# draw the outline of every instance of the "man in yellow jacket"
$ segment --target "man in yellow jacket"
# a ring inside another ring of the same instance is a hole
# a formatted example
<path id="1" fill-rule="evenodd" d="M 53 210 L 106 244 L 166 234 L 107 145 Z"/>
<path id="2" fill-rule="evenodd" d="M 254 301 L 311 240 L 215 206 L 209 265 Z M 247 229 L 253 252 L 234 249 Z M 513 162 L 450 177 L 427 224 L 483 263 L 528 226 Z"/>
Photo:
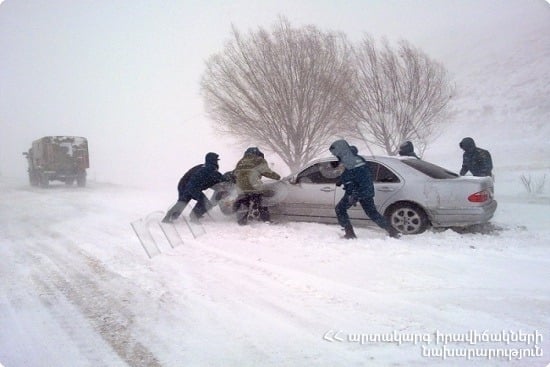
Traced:
<path id="1" fill-rule="evenodd" d="M 258 217 L 263 221 L 269 221 L 270 217 L 269 212 L 267 207 L 262 205 L 263 189 L 261 178 L 265 177 L 277 180 L 281 179 L 280 175 L 270 169 L 267 162 L 264 158 L 263 153 L 256 147 L 251 147 L 246 150 L 242 159 L 238 162 L 234 171 L 237 186 L 240 192 L 237 200 L 235 203 L 235 209 L 237 213 L 237 220 L 240 225 L 245 225 L 250 217 Z"/>

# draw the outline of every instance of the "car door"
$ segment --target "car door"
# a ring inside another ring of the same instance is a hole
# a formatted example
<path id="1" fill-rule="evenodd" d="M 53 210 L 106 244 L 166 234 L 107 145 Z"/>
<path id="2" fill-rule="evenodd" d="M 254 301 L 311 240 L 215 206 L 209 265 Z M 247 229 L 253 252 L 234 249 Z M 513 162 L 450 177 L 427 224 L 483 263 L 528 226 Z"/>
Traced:
<path id="1" fill-rule="evenodd" d="M 285 185 L 286 191 L 282 197 L 280 202 L 277 206 L 277 211 L 282 215 L 289 216 L 300 217 L 304 220 L 318 220 L 324 218 L 334 218 L 335 214 L 334 208 L 335 202 L 336 182 L 343 169 L 340 166 L 337 161 L 324 161 L 312 165 L 300 172 L 292 182 Z"/>
<path id="2" fill-rule="evenodd" d="M 395 172 L 390 169 L 384 164 L 370 160 L 367 160 L 367 164 L 371 172 L 374 184 L 375 194 L 374 200 L 376 208 L 380 211 L 403 186 L 405 181 Z M 356 206 L 352 206 L 348 212 L 351 218 L 358 219 L 368 219 L 359 202 Z M 341 199 L 344 194 L 343 187 L 337 189 L 335 197 L 336 203 Z"/>

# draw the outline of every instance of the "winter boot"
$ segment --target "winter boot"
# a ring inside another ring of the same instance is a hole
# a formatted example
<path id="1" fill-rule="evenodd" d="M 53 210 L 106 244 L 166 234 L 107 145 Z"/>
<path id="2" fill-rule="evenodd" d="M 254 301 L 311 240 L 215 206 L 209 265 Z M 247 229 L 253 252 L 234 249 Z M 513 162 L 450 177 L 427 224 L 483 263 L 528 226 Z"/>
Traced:
<path id="1" fill-rule="evenodd" d="M 394 227 L 390 225 L 387 230 L 388 230 L 388 233 L 391 238 L 400 238 L 401 235 L 399 231 L 397 231 Z"/>
<path id="2" fill-rule="evenodd" d="M 249 208 L 248 215 L 247 213 L 248 219 L 249 220 L 256 220 L 260 219 L 260 210 L 257 204 L 256 203 L 252 203 Z"/>
<path id="3" fill-rule="evenodd" d="M 357 238 L 352 226 L 350 225 L 349 225 L 344 228 L 345 232 L 345 234 L 343 238 L 348 239 L 353 239 Z"/>
<path id="4" fill-rule="evenodd" d="M 237 212 L 237 223 L 242 226 L 247 224 L 248 218 L 248 212 Z"/>
<path id="5" fill-rule="evenodd" d="M 175 221 L 179 216 L 179 214 L 175 212 L 170 212 L 165 215 L 166 216 L 162 219 L 162 223 L 171 223 Z"/>
<path id="6" fill-rule="evenodd" d="M 199 224 L 200 222 L 199 218 L 195 213 L 191 213 L 189 216 L 189 222 L 193 223 L 194 224 Z"/>

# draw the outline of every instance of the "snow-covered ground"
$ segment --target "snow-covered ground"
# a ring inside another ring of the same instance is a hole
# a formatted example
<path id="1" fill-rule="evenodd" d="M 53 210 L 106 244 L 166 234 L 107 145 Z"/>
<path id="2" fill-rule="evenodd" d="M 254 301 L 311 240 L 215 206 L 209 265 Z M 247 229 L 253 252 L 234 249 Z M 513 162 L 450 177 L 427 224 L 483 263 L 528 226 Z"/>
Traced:
<path id="1" fill-rule="evenodd" d="M 465 13 L 455 15 L 470 26 L 434 30 L 420 46 L 447 67 L 458 89 L 452 101 L 452 119 L 423 157 L 457 172 L 461 163 L 460 139 L 469 135 L 492 154 L 495 165 L 497 209 L 490 233 L 458 233 L 447 229 L 392 240 L 375 228 L 357 228 L 358 240 L 341 240 L 338 226 L 299 223 L 253 224 L 242 228 L 216 210 L 204 223 L 205 233 L 195 239 L 184 226 L 178 225 L 184 243 L 174 248 L 161 241 L 161 254 L 149 259 L 129 224 L 151 213 L 173 205 L 176 180 L 209 149 L 221 154 L 222 171 L 231 170 L 242 149 L 229 150 L 226 137 L 196 139 L 203 120 L 181 119 L 194 114 L 187 111 L 196 95 L 169 85 L 193 85 L 199 72 L 191 67 L 213 53 L 196 50 L 178 38 L 138 20 L 139 31 L 125 30 L 127 11 L 118 19 L 110 11 L 82 11 L 59 3 L 50 13 L 21 1 L 2 4 L 5 58 L 0 171 L 0 367 L 170 366 L 548 366 L 550 362 L 550 123 L 550 35 L 549 8 L 532 1 L 522 1 L 517 13 L 502 24 L 483 16 L 474 25 Z M 88 188 L 54 185 L 47 189 L 30 188 L 25 179 L 26 167 L 21 153 L 34 138 L 65 133 L 89 137 L 92 159 Z M 141 44 L 143 34 L 168 51 L 171 39 L 184 46 L 185 66 L 155 64 L 157 50 Z M 528 195 L 520 180 L 522 175 L 546 186 L 540 195 Z M 203 42 L 195 13 L 185 12 L 193 17 L 189 34 Z M 158 22 L 165 30 L 179 29 L 182 18 L 175 11 L 176 26 Z M 121 186 L 125 182 L 139 183 L 151 190 Z M 314 13 L 307 12 L 307 23 L 320 24 Z M 134 54 L 147 61 L 141 68 L 133 61 Z M 116 28 L 101 26 L 112 15 Z M 88 89 L 88 79 L 96 77 L 97 88 Z M 137 36 L 126 49 L 127 39 L 116 35 Z M 361 19 L 361 32 L 373 26 Z M 502 354 L 489 360 L 488 353 Z M 287 173 L 279 164 L 274 170 Z M 121 185 L 97 182 L 111 180 Z"/>
<path id="2" fill-rule="evenodd" d="M 157 192 L 92 182 L 85 189 L 55 185 L 47 189 L 32 188 L 23 180 L 0 178 L 0 363 L 7 367 L 36 366 L 472 366 L 546 366 L 550 361 L 550 259 L 548 255 L 550 213 L 548 196 L 528 196 L 512 174 L 509 186 L 497 187 L 498 208 L 493 223 L 496 230 L 488 234 L 429 231 L 421 235 L 391 239 L 375 228 L 357 228 L 358 240 L 343 240 L 338 226 L 300 223 L 253 224 L 242 228 L 216 210 L 203 222 L 206 233 L 194 239 L 184 226 L 178 226 L 184 243 L 174 248 L 160 242 L 162 254 L 149 259 L 129 224 L 153 211 L 170 207 L 176 192 Z M 508 357 L 433 357 L 444 350 L 448 353 L 505 353 Z M 514 355 L 520 349 L 545 355 L 531 358 Z M 458 342 L 464 337 L 473 338 L 475 343 Z M 489 338 L 503 341 L 487 342 Z"/>

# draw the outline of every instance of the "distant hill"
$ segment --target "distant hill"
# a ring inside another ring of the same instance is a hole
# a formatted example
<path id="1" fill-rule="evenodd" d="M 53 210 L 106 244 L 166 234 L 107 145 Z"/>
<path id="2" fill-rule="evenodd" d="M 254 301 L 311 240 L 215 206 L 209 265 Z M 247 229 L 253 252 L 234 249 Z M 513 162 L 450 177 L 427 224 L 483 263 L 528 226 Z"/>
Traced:
<path id="1" fill-rule="evenodd" d="M 453 118 L 446 130 L 428 149 L 425 156 L 433 161 L 448 162 L 452 168 L 459 163 L 461 152 L 457 144 L 463 136 L 471 136 L 483 147 L 488 149 L 493 153 L 496 166 L 503 169 L 521 167 L 537 169 L 550 167 L 550 6 L 541 1 L 542 6 L 524 10 L 530 15 L 520 14 L 510 19 L 501 19 L 500 23 L 483 25 L 467 30 L 442 42 L 439 58 L 447 67 L 456 83 L 457 94 L 452 103 Z"/>

